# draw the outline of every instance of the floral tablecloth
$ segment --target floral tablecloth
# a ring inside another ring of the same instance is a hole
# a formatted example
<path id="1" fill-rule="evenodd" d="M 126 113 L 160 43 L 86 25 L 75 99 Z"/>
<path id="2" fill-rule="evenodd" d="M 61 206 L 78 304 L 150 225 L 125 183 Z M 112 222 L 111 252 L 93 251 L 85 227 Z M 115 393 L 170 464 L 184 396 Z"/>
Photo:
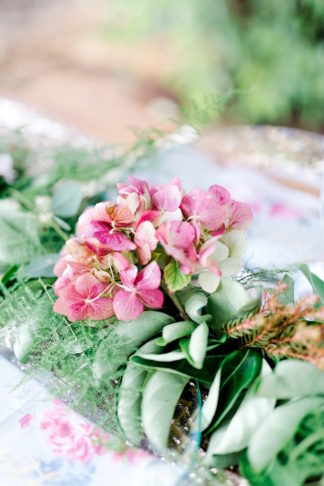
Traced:
<path id="1" fill-rule="evenodd" d="M 61 402 L 50 395 L 46 386 L 34 380 L 27 380 L 22 370 L 11 361 L 9 356 L 4 353 L 0 357 L 0 387 L 1 391 L 0 412 L 0 484 L 13 486 L 24 485 L 102 485 L 106 484 L 170 486 L 188 482 L 186 472 L 178 466 L 168 464 L 140 450 L 128 449 L 122 453 L 109 451 L 105 445 L 111 438 L 102 432 L 97 426 L 69 409 Z M 187 145 L 162 149 L 158 158 L 136 174 L 161 184 L 174 176 L 181 174 L 183 184 L 188 190 L 194 187 L 206 188 L 213 183 L 224 185 L 230 190 L 233 197 L 251 204 L 254 214 L 254 221 L 249 237 L 249 247 L 245 262 L 252 267 L 283 267 L 303 260 L 311 261 L 312 270 L 324 277 L 324 227 L 320 199 L 314 195 L 290 188 L 277 182 L 255 168 L 243 166 L 238 160 L 230 166 L 215 163 Z M 44 135 L 50 143 L 74 139 L 81 144 L 90 142 L 75 132 L 31 112 L 21 105 L 0 99 L 0 128 L 15 128 L 24 124 L 32 137 Z M 301 277 L 297 284 L 297 291 L 301 294 L 308 290 L 306 281 Z"/>

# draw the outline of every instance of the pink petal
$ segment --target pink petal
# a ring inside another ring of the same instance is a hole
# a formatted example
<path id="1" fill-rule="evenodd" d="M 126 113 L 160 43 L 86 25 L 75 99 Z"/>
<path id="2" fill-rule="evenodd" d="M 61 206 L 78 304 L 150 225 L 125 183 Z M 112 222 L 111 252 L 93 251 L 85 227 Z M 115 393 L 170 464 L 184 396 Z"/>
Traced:
<path id="1" fill-rule="evenodd" d="M 158 241 L 155 234 L 156 233 L 155 229 L 153 225 L 150 221 L 143 221 L 138 227 L 136 231 L 134 241 L 137 246 L 140 246 L 147 245 L 150 249 L 152 251 L 156 248 Z"/>
<path id="2" fill-rule="evenodd" d="M 102 222 L 111 223 L 111 219 L 109 215 L 108 216 L 107 208 L 111 207 L 113 205 L 110 203 L 105 202 L 101 202 L 97 204 L 96 204 L 93 210 L 91 224 L 95 221 Z"/>
<path id="3" fill-rule="evenodd" d="M 60 258 L 56 263 L 54 267 L 54 274 L 58 277 L 60 277 L 63 273 L 67 266 L 68 262 L 66 251 L 65 252 L 64 256 L 60 257 Z"/>
<path id="4" fill-rule="evenodd" d="M 182 198 L 181 208 L 186 215 L 199 222 L 210 231 L 215 231 L 224 223 L 226 216 L 226 211 L 222 205 L 218 202 L 216 198 L 202 190 L 193 190 Z"/>
<path id="5" fill-rule="evenodd" d="M 53 308 L 54 312 L 59 313 L 57 314 L 67 315 L 67 306 L 64 300 L 60 297 L 54 302 Z"/>
<path id="6" fill-rule="evenodd" d="M 175 246 L 179 248 L 187 248 L 191 245 L 195 238 L 195 231 L 191 224 L 187 222 L 170 221 L 170 222 L 163 223 L 157 232 L 157 236 L 163 244 L 164 242 L 172 246 Z"/>
<path id="7" fill-rule="evenodd" d="M 106 244 L 111 250 L 120 251 L 125 251 L 134 250 L 137 246 L 121 232 L 114 231 L 105 224 L 97 222 L 92 222 L 92 226 L 94 227 L 94 237 L 98 239 L 102 243 Z"/>
<path id="8" fill-rule="evenodd" d="M 112 257 L 114 265 L 118 272 L 124 271 L 128 269 L 130 267 L 130 263 L 126 257 L 120 253 L 116 252 L 115 251 L 112 255 Z"/>
<path id="9" fill-rule="evenodd" d="M 93 218 L 94 207 L 90 206 L 82 213 L 78 220 L 76 228 L 76 235 L 78 236 L 85 235 L 91 232 L 91 227 L 90 223 Z"/>
<path id="10" fill-rule="evenodd" d="M 145 265 L 148 264 L 151 259 L 152 255 L 151 249 L 150 249 L 149 245 L 145 244 L 141 244 L 143 245 L 137 247 L 136 254 L 137 252 L 138 259 L 141 265 Z"/>
<path id="11" fill-rule="evenodd" d="M 161 271 L 156 261 L 153 261 L 142 270 L 138 275 L 135 281 L 135 284 L 138 292 L 142 292 L 149 289 L 156 289 L 160 286 L 161 280 Z"/>
<path id="12" fill-rule="evenodd" d="M 152 197 L 152 202 L 155 208 L 161 210 L 170 211 L 174 211 L 179 208 L 181 201 L 181 193 L 177 185 L 168 184 L 168 185 L 158 190 Z"/>
<path id="13" fill-rule="evenodd" d="M 141 315 L 144 309 L 144 307 L 134 292 L 128 292 L 123 290 L 119 290 L 116 294 L 113 301 L 113 305 L 114 311 L 116 315 L 119 320 L 127 321 L 130 320 L 135 319 Z"/>
<path id="14" fill-rule="evenodd" d="M 29 426 L 32 419 L 32 415 L 29 413 L 27 413 L 19 419 L 19 422 L 22 429 L 25 428 Z"/>
<path id="15" fill-rule="evenodd" d="M 219 204 L 224 205 L 228 203 L 230 199 L 230 194 L 226 189 L 221 186 L 215 184 L 211 186 L 208 190 L 208 194 L 212 195 L 213 198 L 216 199 Z"/>
<path id="16" fill-rule="evenodd" d="M 98 320 L 102 320 L 110 318 L 114 313 L 113 304 L 113 300 L 110 298 L 100 298 L 92 302 L 89 306 L 89 316 L 91 319 Z"/>
<path id="17" fill-rule="evenodd" d="M 103 292 L 105 288 L 105 286 L 103 283 L 96 279 L 96 277 L 89 273 L 87 273 L 77 278 L 75 285 L 76 292 L 84 299 L 93 299 Z"/>
<path id="18" fill-rule="evenodd" d="M 125 287 L 130 288 L 130 289 L 134 287 L 134 283 L 137 275 L 138 270 L 136 266 L 135 265 L 131 265 L 127 270 L 123 271 L 120 272 L 120 277 L 122 282 Z"/>
<path id="19" fill-rule="evenodd" d="M 245 203 L 232 200 L 230 204 L 230 208 L 229 221 L 228 226 L 232 229 L 236 229 L 247 230 L 252 223 L 253 217 L 252 211 L 249 205 Z"/>
<path id="20" fill-rule="evenodd" d="M 88 314 L 89 306 L 83 302 L 77 303 L 68 304 L 67 307 L 67 316 L 70 321 L 73 322 L 86 319 L 90 316 Z"/>
<path id="21" fill-rule="evenodd" d="M 160 216 L 160 211 L 154 210 L 147 210 L 142 213 L 137 223 L 137 227 L 142 223 L 146 221 L 150 221 L 154 226 L 156 224 Z"/>
<path id="22" fill-rule="evenodd" d="M 132 226 L 134 219 L 133 215 L 130 209 L 125 205 L 117 204 L 114 206 L 114 210 L 111 213 L 111 218 L 114 222 L 116 226 L 120 228 Z"/>
<path id="23" fill-rule="evenodd" d="M 153 289 L 155 290 L 144 290 L 140 292 L 138 292 L 138 295 L 142 301 L 145 305 L 146 306 L 150 308 L 160 308 L 163 306 L 164 296 L 162 291 L 158 289 Z"/>

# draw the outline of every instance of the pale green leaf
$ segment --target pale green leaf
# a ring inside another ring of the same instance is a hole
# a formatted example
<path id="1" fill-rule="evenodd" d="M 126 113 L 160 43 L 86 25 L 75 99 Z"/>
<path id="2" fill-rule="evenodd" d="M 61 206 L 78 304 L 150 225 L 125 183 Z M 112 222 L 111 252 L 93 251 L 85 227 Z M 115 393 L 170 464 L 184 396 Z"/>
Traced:
<path id="1" fill-rule="evenodd" d="M 181 321 L 183 322 L 178 322 L 168 325 L 163 328 L 162 334 L 162 338 L 158 338 L 156 341 L 158 345 L 164 346 L 176 340 L 186 336 L 190 336 L 193 331 L 196 327 L 194 323 L 190 321 Z"/>
<path id="2" fill-rule="evenodd" d="M 62 217 L 71 217 L 77 214 L 82 201 L 82 195 L 80 187 L 78 183 L 72 180 L 66 180 L 61 183 L 55 190 L 53 196 L 52 205 L 52 209 L 55 215 Z"/>
<path id="3" fill-rule="evenodd" d="M 209 330 L 208 326 L 204 321 L 192 332 L 189 343 L 189 353 L 194 363 L 196 368 L 200 369 L 202 368 L 207 349 L 208 336 Z"/>
<path id="4" fill-rule="evenodd" d="M 148 380 L 144 389 L 142 403 L 142 414 L 143 428 L 149 440 L 153 446 L 159 449 L 167 448 L 168 440 L 172 418 L 173 418 L 176 406 L 185 387 L 188 381 L 187 377 L 161 371 L 156 371 Z"/>
<path id="5" fill-rule="evenodd" d="M 203 405 L 202 410 L 202 430 L 205 430 L 211 423 L 216 411 L 217 407 L 221 378 L 221 369 L 219 369 L 216 374 L 213 382 L 209 390 L 208 396 Z"/>
<path id="6" fill-rule="evenodd" d="M 60 256 L 59 254 L 45 254 L 47 255 L 42 255 L 31 260 L 29 264 L 25 268 L 25 272 L 27 276 L 31 278 L 50 277 L 55 277 L 53 270 L 55 265 L 58 260 Z"/>

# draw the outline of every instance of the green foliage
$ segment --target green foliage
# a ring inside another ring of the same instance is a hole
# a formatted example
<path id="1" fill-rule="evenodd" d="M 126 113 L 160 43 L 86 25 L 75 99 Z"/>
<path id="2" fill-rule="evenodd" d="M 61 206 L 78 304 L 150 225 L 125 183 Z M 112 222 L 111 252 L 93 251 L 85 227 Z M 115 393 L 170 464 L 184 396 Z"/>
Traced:
<path id="1" fill-rule="evenodd" d="M 238 119 L 252 123 L 295 124 L 321 130 L 324 124 L 324 96 L 322 88 L 324 81 L 323 30 L 324 8 L 322 0 L 286 0 L 281 2 L 276 0 L 257 0 L 216 2 L 212 0 L 201 2 L 194 0 L 179 0 L 175 2 L 160 0 L 153 3 L 148 0 L 129 1 L 125 0 L 114 5 L 115 17 L 110 15 L 110 19 L 118 18 L 118 22 L 107 25 L 106 34 L 110 43 L 119 40 L 133 44 L 143 39 L 159 46 L 166 45 L 165 56 L 169 56 L 168 70 L 162 80 L 177 92 L 184 105 L 184 111 L 190 121 L 194 115 L 197 122 L 205 121 L 206 117 L 217 118 L 222 110 L 223 99 L 231 98 L 225 113 L 226 118 Z"/>
<path id="2" fill-rule="evenodd" d="M 59 184 L 53 193 L 52 206 L 53 213 L 58 216 L 65 218 L 74 216 L 78 213 L 82 200 L 82 195 L 79 184 L 72 180 L 66 180 Z"/>
<path id="3" fill-rule="evenodd" d="M 180 269 L 180 264 L 173 259 L 164 269 L 164 277 L 166 284 L 168 288 L 171 292 L 175 292 L 180 290 L 188 285 L 192 276 L 183 274 Z"/>

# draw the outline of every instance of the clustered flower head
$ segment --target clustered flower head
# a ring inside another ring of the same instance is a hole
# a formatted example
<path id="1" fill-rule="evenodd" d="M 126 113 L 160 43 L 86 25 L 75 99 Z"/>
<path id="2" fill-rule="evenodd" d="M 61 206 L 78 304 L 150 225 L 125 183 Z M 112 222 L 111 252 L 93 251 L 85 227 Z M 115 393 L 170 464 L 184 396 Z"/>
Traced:
<path id="1" fill-rule="evenodd" d="M 88 208 L 79 218 L 75 238 L 68 240 L 54 271 L 58 278 L 53 287 L 58 298 L 54 305 L 54 311 L 67 316 L 70 321 L 89 319 L 102 320 L 115 315 L 120 320 L 130 320 L 138 317 L 146 307 L 155 309 L 163 307 L 164 295 L 160 287 L 164 271 L 168 264 L 174 264 L 176 271 L 192 278 L 192 283 L 211 293 L 216 290 L 222 277 L 228 277 L 238 272 L 242 264 L 242 256 L 246 247 L 246 232 L 252 220 L 251 210 L 247 204 L 232 200 L 228 191 L 221 186 L 213 185 L 206 191 L 196 189 L 185 194 L 178 178 L 173 179 L 167 185 L 150 187 L 146 181 L 130 177 L 127 183 L 117 184 L 118 194 L 117 203 L 103 202 Z M 164 285 L 168 287 L 167 278 Z"/>

